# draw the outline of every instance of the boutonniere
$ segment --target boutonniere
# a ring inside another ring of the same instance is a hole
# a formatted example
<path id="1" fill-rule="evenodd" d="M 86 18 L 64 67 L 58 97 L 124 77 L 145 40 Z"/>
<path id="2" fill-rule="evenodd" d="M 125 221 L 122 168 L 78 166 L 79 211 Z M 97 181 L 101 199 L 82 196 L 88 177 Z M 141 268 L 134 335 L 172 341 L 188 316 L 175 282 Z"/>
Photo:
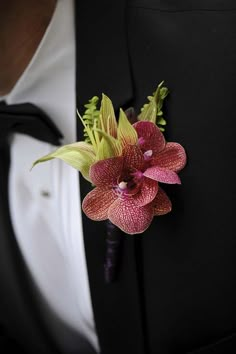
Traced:
<path id="1" fill-rule="evenodd" d="M 91 183 L 93 188 L 86 196 L 82 203 L 82 208 L 85 214 L 91 219 L 97 221 L 109 220 L 109 235 L 114 225 L 125 233 L 133 235 L 143 233 L 150 225 L 154 217 L 169 213 L 172 208 L 171 202 L 161 185 L 166 184 L 181 184 L 178 172 L 186 165 L 186 154 L 184 148 L 176 142 L 166 142 L 163 132 L 166 124 L 162 110 L 163 102 L 168 93 L 168 89 L 161 82 L 153 95 L 148 97 L 149 102 L 145 104 L 138 115 L 131 109 L 124 111 L 120 108 L 118 123 L 116 119 L 112 102 L 104 93 L 101 102 L 100 109 L 97 108 L 99 101 L 98 97 L 93 97 L 85 106 L 86 110 L 83 116 L 77 113 L 84 127 L 84 141 L 63 146 L 50 154 L 35 161 L 33 165 L 53 159 L 58 158 L 80 171 L 83 177 Z"/>

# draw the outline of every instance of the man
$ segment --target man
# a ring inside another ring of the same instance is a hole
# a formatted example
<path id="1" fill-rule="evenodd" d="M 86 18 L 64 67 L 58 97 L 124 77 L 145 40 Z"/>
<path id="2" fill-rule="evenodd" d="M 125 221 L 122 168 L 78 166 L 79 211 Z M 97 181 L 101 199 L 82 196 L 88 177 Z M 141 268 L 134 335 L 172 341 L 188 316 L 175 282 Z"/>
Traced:
<path id="1" fill-rule="evenodd" d="M 235 231 L 233 210 L 235 197 L 234 145 L 235 121 L 233 117 L 233 105 L 236 50 L 235 45 L 235 4 L 231 1 L 175 1 L 132 0 L 113 3 L 106 1 L 87 3 L 78 1 L 75 8 L 76 28 L 76 89 L 77 105 L 80 111 L 89 98 L 104 92 L 113 100 L 116 109 L 132 106 L 139 110 L 147 95 L 153 92 L 157 84 L 164 79 L 171 92 L 170 97 L 165 108 L 167 121 L 166 136 L 168 141 L 177 141 L 185 147 L 188 155 L 188 165 L 181 174 L 182 187 L 169 186 L 166 190 L 173 204 L 173 211 L 166 216 L 156 218 L 149 230 L 138 236 L 123 236 L 122 261 L 117 281 L 111 284 L 104 284 L 103 273 L 106 230 L 105 222 L 95 223 L 83 216 L 83 232 L 87 269 L 83 260 L 82 228 L 78 220 L 79 206 L 77 177 L 71 169 L 59 163 L 37 167 L 27 178 L 26 162 L 49 152 L 52 147 L 19 134 L 12 137 L 9 202 L 16 239 L 10 238 L 2 230 L 1 243 L 2 321 L 3 325 L 2 352 L 8 353 L 12 347 L 31 353 L 88 353 L 94 350 L 103 354 L 130 353 L 144 354 L 167 353 L 234 353 L 236 348 L 235 267 Z M 27 2 L 18 9 L 19 15 L 29 11 L 24 17 L 30 28 L 20 33 L 15 22 L 11 23 L 14 1 L 1 5 L 9 15 L 7 22 L 0 22 L 5 29 L 1 33 L 9 49 L 1 52 L 9 65 L 6 75 L 1 69 L 1 97 L 9 104 L 33 102 L 50 115 L 68 143 L 75 139 L 75 118 L 70 118 L 76 105 L 71 90 L 73 83 L 73 35 L 68 28 L 74 28 L 68 14 L 73 13 L 72 3 L 61 0 L 57 2 Z M 15 46 L 14 38 L 18 33 L 22 46 L 31 33 L 32 40 L 19 63 L 11 64 L 19 50 Z M 90 185 L 80 178 L 81 199 L 89 192 Z M 82 127 L 78 124 L 77 141 L 82 138 Z M 63 22 L 67 31 L 62 37 Z M 21 174 L 24 188 L 18 183 Z M 62 25 L 52 27 L 60 20 Z M 47 42 L 52 34 L 55 40 Z M 36 14 L 32 22 L 30 13 Z M 37 61 L 43 52 L 43 60 Z M 3 222 L 3 207 L 0 214 Z M 31 70 L 37 63 L 37 70 Z"/>

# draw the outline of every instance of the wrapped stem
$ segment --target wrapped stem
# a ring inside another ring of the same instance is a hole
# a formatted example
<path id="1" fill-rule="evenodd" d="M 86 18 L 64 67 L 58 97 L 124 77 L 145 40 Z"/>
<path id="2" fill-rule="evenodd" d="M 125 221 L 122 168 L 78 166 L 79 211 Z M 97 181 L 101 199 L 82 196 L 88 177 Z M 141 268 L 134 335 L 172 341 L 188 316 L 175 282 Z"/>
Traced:
<path id="1" fill-rule="evenodd" d="M 106 247 L 106 251 L 104 267 L 104 278 L 106 283 L 110 283 L 114 281 L 117 275 L 118 268 L 120 255 L 121 251 L 121 233 L 119 229 L 113 224 L 108 220 L 107 221 L 107 230 Z"/>

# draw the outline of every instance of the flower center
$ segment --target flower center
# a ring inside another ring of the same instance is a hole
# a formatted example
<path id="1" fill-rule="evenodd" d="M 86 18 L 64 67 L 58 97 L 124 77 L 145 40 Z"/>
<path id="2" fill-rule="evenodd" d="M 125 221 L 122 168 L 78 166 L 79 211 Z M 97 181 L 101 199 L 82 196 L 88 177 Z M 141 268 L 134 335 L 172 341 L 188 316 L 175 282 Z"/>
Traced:
<path id="1" fill-rule="evenodd" d="M 122 191 L 128 188 L 127 187 L 128 182 L 122 181 L 118 184 L 119 189 Z"/>
<path id="2" fill-rule="evenodd" d="M 140 189 L 142 182 L 143 175 L 141 171 L 126 171 L 123 175 L 118 178 L 117 184 L 114 188 L 115 191 L 118 196 L 123 198 L 126 197 L 131 196 L 137 193 Z"/>
<path id="3" fill-rule="evenodd" d="M 153 154 L 153 151 L 152 150 L 149 150 L 145 151 L 143 155 L 144 155 L 144 160 L 146 161 L 150 160 Z"/>

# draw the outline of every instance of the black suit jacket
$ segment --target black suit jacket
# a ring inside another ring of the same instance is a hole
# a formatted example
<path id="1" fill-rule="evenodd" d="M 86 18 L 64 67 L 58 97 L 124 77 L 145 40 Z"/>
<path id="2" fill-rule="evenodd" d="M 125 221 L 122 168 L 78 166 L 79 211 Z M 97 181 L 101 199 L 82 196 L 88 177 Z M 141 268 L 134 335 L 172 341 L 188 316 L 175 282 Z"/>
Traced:
<path id="1" fill-rule="evenodd" d="M 117 281 L 108 285 L 104 283 L 103 274 L 106 229 L 105 222 L 95 223 L 83 216 L 84 237 L 89 278 L 95 321 L 102 354 L 132 353 L 137 354 L 236 353 L 236 288 L 235 284 L 236 264 L 236 232 L 234 212 L 236 197 L 235 140 L 236 126 L 234 114 L 236 64 L 236 3 L 232 0 L 122 0 L 112 3 L 106 0 L 98 2 L 76 1 L 77 65 L 77 105 L 80 111 L 88 99 L 103 92 L 110 96 L 116 108 L 132 106 L 139 110 L 147 95 L 153 92 L 159 82 L 164 79 L 171 92 L 165 107 L 167 122 L 166 134 L 167 140 L 180 142 L 186 149 L 188 157 L 187 167 L 181 172 L 182 186 L 163 186 L 173 202 L 173 211 L 168 215 L 155 218 L 151 227 L 142 235 L 131 236 L 123 235 L 123 256 Z M 51 321 L 45 317 L 45 309 L 29 276 L 14 239 L 2 233 L 1 237 L 0 258 L 0 276 L 2 297 L 1 308 L 3 327 L 2 352 L 7 354 L 13 342 L 19 342 L 22 348 L 30 353 L 60 353 L 61 349 L 56 346 L 51 331 Z M 90 189 L 90 185 L 82 179 L 80 179 L 82 199 Z M 82 128 L 78 123 L 78 139 L 82 139 Z"/>

